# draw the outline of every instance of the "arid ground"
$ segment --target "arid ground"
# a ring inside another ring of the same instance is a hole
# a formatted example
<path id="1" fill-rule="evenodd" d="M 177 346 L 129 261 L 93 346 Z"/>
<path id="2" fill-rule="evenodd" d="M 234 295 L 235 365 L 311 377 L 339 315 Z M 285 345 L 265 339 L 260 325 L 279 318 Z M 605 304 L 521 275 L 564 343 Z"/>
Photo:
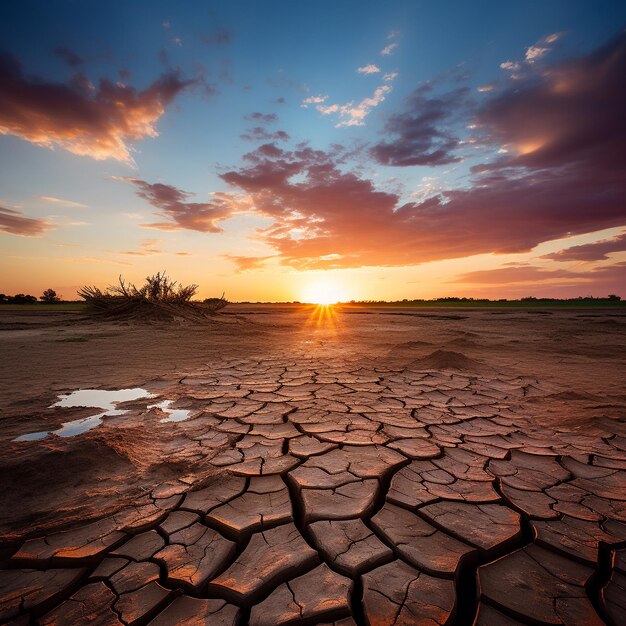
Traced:
<path id="1" fill-rule="evenodd" d="M 302 305 L 233 305 L 209 324 L 143 325 L 93 321 L 71 312 L 18 313 L 0 310 L 0 623 L 22 624 L 338 624 L 480 624 L 626 624 L 626 309 L 592 310 L 314 308 Z M 141 389 L 142 397 L 107 408 L 55 406 L 60 397 L 84 389 Z"/>

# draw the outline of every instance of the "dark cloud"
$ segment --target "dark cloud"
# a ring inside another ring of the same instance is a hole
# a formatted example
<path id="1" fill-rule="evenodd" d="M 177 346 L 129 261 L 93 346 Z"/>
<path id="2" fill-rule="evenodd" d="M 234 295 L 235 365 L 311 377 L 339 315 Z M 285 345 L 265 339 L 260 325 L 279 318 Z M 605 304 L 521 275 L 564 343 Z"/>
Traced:
<path id="1" fill-rule="evenodd" d="M 601 175 L 604 180 L 612 176 L 623 177 L 626 160 L 624 145 L 626 138 L 626 79 L 626 33 L 622 33 L 606 45 L 590 55 L 543 68 L 526 79 L 515 83 L 511 88 L 487 102 L 478 113 L 477 120 L 490 141 L 507 146 L 512 154 L 497 161 L 489 167 L 561 168 L 567 166 L 576 167 L 581 175 L 590 176 Z"/>
<path id="2" fill-rule="evenodd" d="M 268 132 L 265 128 L 258 126 L 246 130 L 240 137 L 245 140 L 250 141 L 263 141 L 267 142 L 276 141 L 287 141 L 291 138 L 285 131 L 281 130 L 273 132 Z"/>
<path id="3" fill-rule="evenodd" d="M 43 219 L 31 218 L 25 216 L 22 212 L 2 207 L 0 207 L 0 232 L 22 236 L 39 236 L 51 229 L 51 224 L 47 221 Z"/>
<path id="4" fill-rule="evenodd" d="M 48 147 L 59 146 L 73 153 L 99 159 L 113 158 L 122 161 L 131 161 L 130 144 L 147 136 L 157 136 L 155 124 L 178 94 L 193 82 L 182 78 L 177 72 L 166 73 L 141 92 L 130 86 L 102 79 L 96 87 L 80 74 L 69 84 L 49 82 L 24 75 L 18 61 L 12 56 L 0 53 L 0 134 L 12 134 L 37 145 Z"/>
<path id="5" fill-rule="evenodd" d="M 265 114 L 258 112 L 253 112 L 245 117 L 246 120 L 253 121 L 260 123 L 272 123 L 277 121 L 278 117 L 275 113 Z"/>
<path id="6" fill-rule="evenodd" d="M 143 224 L 143 227 L 169 231 L 184 229 L 215 233 L 222 232 L 222 228 L 218 224 L 229 217 L 235 212 L 236 208 L 229 194 L 218 193 L 214 194 L 210 202 L 200 203 L 187 201 L 191 194 L 170 185 L 159 183 L 152 184 L 136 178 L 124 178 L 137 187 L 137 195 L 146 200 L 154 207 L 159 210 L 159 215 L 167 219 L 169 221 Z"/>
<path id="7" fill-rule="evenodd" d="M 274 113 L 269 113 L 253 112 L 245 116 L 244 120 L 255 122 L 260 125 L 247 129 L 240 137 L 245 140 L 259 142 L 286 141 L 290 139 L 289 135 L 284 131 L 280 130 L 273 132 L 268 131 L 262 125 L 272 124 L 278 121 L 278 115 Z"/>
<path id="8" fill-rule="evenodd" d="M 73 68 L 80 66 L 84 61 L 81 57 L 68 48 L 63 46 L 59 46 L 53 50 L 54 54 L 64 60 L 67 64 L 69 66 Z"/>
<path id="9" fill-rule="evenodd" d="M 609 259 L 608 254 L 616 252 L 626 252 L 626 232 L 614 238 L 600 241 L 592 243 L 579 245 L 564 249 L 557 252 L 546 255 L 543 258 L 559 261 L 596 261 Z"/>
<path id="10" fill-rule="evenodd" d="M 407 112 L 391 116 L 385 126 L 386 134 L 393 136 L 391 141 L 382 142 L 371 148 L 371 153 L 375 160 L 384 165 L 397 166 L 435 166 L 458 162 L 461 158 L 455 153 L 460 141 L 445 129 L 459 110 L 465 105 L 469 92 L 468 88 L 460 88 L 439 96 L 430 95 L 432 87 L 427 86 L 417 89 L 407 100 Z"/>

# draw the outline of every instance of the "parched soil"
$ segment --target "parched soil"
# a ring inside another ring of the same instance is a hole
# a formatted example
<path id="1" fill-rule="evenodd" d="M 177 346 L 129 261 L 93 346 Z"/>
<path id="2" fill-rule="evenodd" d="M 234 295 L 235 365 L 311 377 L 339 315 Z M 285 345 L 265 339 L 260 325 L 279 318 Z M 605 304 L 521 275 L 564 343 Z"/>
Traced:
<path id="1" fill-rule="evenodd" d="M 626 314 L 615 310 L 340 309 L 332 311 L 300 305 L 235 305 L 205 324 L 148 325 L 95 322 L 75 313 L 0 314 L 0 623 L 96 624 L 390 624 L 622 624 L 626 616 Z M 116 405 L 126 413 L 108 416 L 95 428 L 74 437 L 49 435 L 35 441 L 14 441 L 27 433 L 54 431 L 66 423 L 102 413 L 95 407 L 50 408 L 60 395 L 80 389 L 119 389 L 143 387 L 152 396 Z M 170 421 L 170 409 L 186 410 L 181 421 Z"/>

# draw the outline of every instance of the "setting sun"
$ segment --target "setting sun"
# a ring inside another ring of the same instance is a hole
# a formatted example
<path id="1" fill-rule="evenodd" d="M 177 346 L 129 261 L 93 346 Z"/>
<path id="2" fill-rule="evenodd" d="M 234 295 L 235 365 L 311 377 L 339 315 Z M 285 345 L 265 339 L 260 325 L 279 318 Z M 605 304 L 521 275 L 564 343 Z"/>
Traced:
<path id="1" fill-rule="evenodd" d="M 331 280 L 327 279 L 323 279 L 313 283 L 304 291 L 304 301 L 320 305 L 330 305 L 346 299 L 345 294 L 339 285 Z"/>

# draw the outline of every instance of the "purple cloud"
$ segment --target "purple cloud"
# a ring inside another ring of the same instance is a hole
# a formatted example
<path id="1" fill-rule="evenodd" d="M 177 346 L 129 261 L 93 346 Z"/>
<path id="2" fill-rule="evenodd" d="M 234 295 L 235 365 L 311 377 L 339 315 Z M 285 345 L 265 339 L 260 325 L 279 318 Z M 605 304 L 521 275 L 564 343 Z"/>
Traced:
<path id="1" fill-rule="evenodd" d="M 260 112 L 254 112 L 246 116 L 245 120 L 253 121 L 259 123 L 267 123 L 267 124 L 275 122 L 278 120 L 278 116 L 274 113 L 264 114 Z"/>
<path id="2" fill-rule="evenodd" d="M 623 233 L 614 238 L 591 243 L 579 245 L 564 249 L 557 252 L 542 256 L 542 258 L 550 259 L 558 261 L 596 261 L 608 259 L 608 254 L 616 252 L 626 252 L 626 233 Z"/>
<path id="3" fill-rule="evenodd" d="M 14 235 L 31 237 L 41 235 L 51 229 L 51 224 L 47 221 L 43 219 L 31 218 L 25 216 L 22 212 L 2 207 L 0 207 L 0 232 Z"/>
<path id="4" fill-rule="evenodd" d="M 111 158 L 127 162 L 131 162 L 130 145 L 133 141 L 157 135 L 156 123 L 176 96 L 195 81 L 185 80 L 176 72 L 166 73 L 141 92 L 129 86 L 102 79 L 96 88 L 85 76 L 77 75 L 69 84 L 48 82 L 26 76 L 15 57 L 0 53 L 0 134 L 11 134 L 37 145 L 51 148 L 57 145 L 75 154 L 89 156 L 95 159 Z"/>
<path id="5" fill-rule="evenodd" d="M 384 165 L 397 166 L 435 166 L 457 162 L 461 158 L 454 152 L 460 141 L 444 128 L 450 121 L 458 110 L 466 103 L 469 90 L 465 88 L 457 89 L 440 96 L 430 96 L 431 86 L 425 86 L 416 90 L 407 100 L 407 110 L 403 113 L 391 116 L 385 126 L 386 133 L 393 136 L 393 140 L 379 143 L 370 150 L 375 160 Z"/>
<path id="6" fill-rule="evenodd" d="M 497 160 L 491 168 L 521 167 L 534 169 L 572 167 L 588 177 L 600 176 L 603 181 L 622 179 L 626 161 L 626 152 L 623 148 L 626 137 L 625 112 L 626 106 L 626 33 L 623 33 L 592 54 L 545 67 L 525 80 L 516 81 L 512 87 L 489 101 L 478 111 L 477 120 L 490 141 L 507 147 L 512 155 Z"/>
<path id="7" fill-rule="evenodd" d="M 156 183 L 152 184 L 136 178 L 125 178 L 137 187 L 137 195 L 147 201 L 154 207 L 159 209 L 159 215 L 165 218 L 169 221 L 143 224 L 143 227 L 169 231 L 184 229 L 214 233 L 223 232 L 219 223 L 232 215 L 237 208 L 228 194 L 220 193 L 213 194 L 212 201 L 201 203 L 187 201 L 191 194 L 171 185 Z"/>

